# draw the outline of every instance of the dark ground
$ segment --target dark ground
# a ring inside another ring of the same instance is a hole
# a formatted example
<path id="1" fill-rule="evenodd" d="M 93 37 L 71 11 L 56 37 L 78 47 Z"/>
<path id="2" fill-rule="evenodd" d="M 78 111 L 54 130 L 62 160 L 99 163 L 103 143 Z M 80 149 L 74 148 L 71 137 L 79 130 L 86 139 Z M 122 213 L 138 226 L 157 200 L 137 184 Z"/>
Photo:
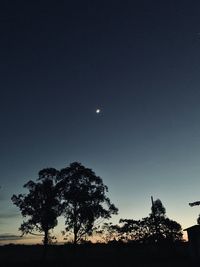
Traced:
<path id="1" fill-rule="evenodd" d="M 43 247 L 39 245 L 32 246 L 18 245 L 9 245 L 0 247 L 0 266 L 3 267 L 19 266 L 23 267 L 28 266 L 46 266 L 50 267 L 52 266 L 56 267 L 69 266 L 78 267 L 84 266 L 91 267 L 89 266 L 104 267 L 110 266 L 137 267 L 151 267 L 156 266 L 171 267 L 180 266 L 184 267 L 189 266 L 199 266 L 198 262 L 190 259 L 190 257 L 187 243 L 183 243 L 172 247 L 167 247 L 157 246 L 159 247 L 137 245 L 133 244 L 127 245 L 111 244 L 113 245 L 98 244 L 94 245 L 90 244 L 86 245 L 80 245 L 76 248 L 71 245 L 65 245 L 49 246 L 45 261 L 43 258 Z"/>

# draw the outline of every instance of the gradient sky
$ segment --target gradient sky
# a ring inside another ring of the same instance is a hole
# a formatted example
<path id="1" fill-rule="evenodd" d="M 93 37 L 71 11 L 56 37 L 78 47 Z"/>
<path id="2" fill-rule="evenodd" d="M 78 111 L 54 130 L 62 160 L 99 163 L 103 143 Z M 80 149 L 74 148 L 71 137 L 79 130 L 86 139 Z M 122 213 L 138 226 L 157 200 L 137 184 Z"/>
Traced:
<path id="1" fill-rule="evenodd" d="M 22 186 L 30 179 L 36 179 L 39 170 L 46 167 L 62 168 L 77 160 L 87 167 L 91 168 L 102 178 L 109 189 L 109 197 L 119 209 L 119 215 L 112 218 L 114 222 L 118 222 L 119 218 L 128 218 L 139 219 L 149 214 L 151 203 L 149 197 L 160 198 L 166 208 L 167 215 L 181 224 L 185 228 L 195 224 L 200 211 L 200 207 L 189 207 L 188 203 L 200 199 L 200 15 L 200 1 L 172 0 L 86 1 L 15 1 L 3 0 L 0 4 L 0 118 L 1 125 L 0 138 L 0 164 L 1 168 L 0 185 L 0 241 L 6 239 L 5 235 L 11 234 L 9 241 L 15 241 L 15 235 L 19 235 L 18 228 L 22 220 L 20 213 L 10 200 L 11 195 L 23 192 Z M 99 115 L 94 112 L 96 108 L 103 110 Z M 59 234 L 62 227 L 56 229 Z"/>

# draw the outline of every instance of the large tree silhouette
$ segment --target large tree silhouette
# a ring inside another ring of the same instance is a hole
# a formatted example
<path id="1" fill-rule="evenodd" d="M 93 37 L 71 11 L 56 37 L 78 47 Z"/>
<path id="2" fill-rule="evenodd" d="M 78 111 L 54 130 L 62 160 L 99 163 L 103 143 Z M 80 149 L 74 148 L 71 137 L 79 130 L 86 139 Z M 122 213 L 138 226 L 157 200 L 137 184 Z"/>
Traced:
<path id="1" fill-rule="evenodd" d="M 49 231 L 54 228 L 57 224 L 57 218 L 61 213 L 59 197 L 57 188 L 55 184 L 55 180 L 58 173 L 57 169 L 49 168 L 48 169 L 44 169 L 39 172 L 39 177 L 37 182 L 30 181 L 24 185 L 24 188 L 28 189 L 29 192 L 26 194 L 13 195 L 12 198 L 13 203 L 20 209 L 22 216 L 28 219 L 22 223 L 19 229 L 22 233 L 22 235 L 26 234 L 41 235 L 37 233 L 42 233 L 44 238 L 43 242 L 45 246 L 49 243 L 50 238 Z"/>
<path id="2" fill-rule="evenodd" d="M 62 196 L 63 201 L 62 203 L 66 226 L 66 231 L 73 233 L 73 243 L 76 244 L 82 240 L 83 236 L 91 235 L 96 221 L 101 218 L 107 219 L 111 217 L 112 214 L 117 214 L 118 210 L 115 206 L 106 195 L 108 189 L 106 185 L 104 185 L 102 179 L 95 174 L 91 169 L 85 167 L 77 162 L 73 162 L 75 163 L 71 163 L 69 167 L 65 168 L 60 171 L 59 180 L 58 186 Z"/>

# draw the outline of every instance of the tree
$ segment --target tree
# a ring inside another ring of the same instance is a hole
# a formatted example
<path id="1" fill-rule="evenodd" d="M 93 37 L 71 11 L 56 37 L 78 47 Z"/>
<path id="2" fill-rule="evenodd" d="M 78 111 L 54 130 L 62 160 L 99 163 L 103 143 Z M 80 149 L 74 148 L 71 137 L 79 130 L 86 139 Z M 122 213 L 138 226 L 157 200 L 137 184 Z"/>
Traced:
<path id="1" fill-rule="evenodd" d="M 162 227 L 166 217 L 166 210 L 162 203 L 160 199 L 153 201 L 153 197 L 151 197 L 152 204 L 151 211 L 149 218 L 143 219 L 144 223 L 146 220 L 146 222 L 148 226 L 150 230 L 151 228 L 151 238 L 156 242 L 158 242 L 161 238 L 162 240 L 162 234 L 163 230 Z"/>
<path id="2" fill-rule="evenodd" d="M 182 240 L 182 229 L 180 224 L 175 221 L 168 218 L 166 218 L 165 223 L 165 239 L 172 242 L 178 241 Z"/>
<path id="3" fill-rule="evenodd" d="M 166 216 L 166 210 L 162 203 L 160 199 L 158 199 L 154 201 L 153 202 L 153 198 L 151 198 L 152 200 L 151 214 L 149 215 L 151 215 L 158 219 L 165 218 Z"/>
<path id="4" fill-rule="evenodd" d="M 70 163 L 70 166 L 61 170 L 59 176 L 59 181 L 58 186 L 62 197 L 62 201 L 63 213 L 65 217 L 66 231 L 72 233 L 73 237 L 73 243 L 76 244 L 81 241 L 84 236 L 91 235 L 93 231 L 95 223 L 98 219 L 109 219 L 112 214 L 117 214 L 118 210 L 115 206 L 106 195 L 108 189 L 106 185 L 104 185 L 102 179 L 95 174 L 91 169 L 85 167 L 78 162 Z"/>
<path id="5" fill-rule="evenodd" d="M 169 241 L 174 242 L 182 239 L 182 232 L 181 225 L 174 221 L 166 217 L 166 210 L 161 201 L 158 199 L 154 201 L 152 198 L 152 203 L 151 212 L 148 217 L 142 219 L 142 223 L 144 232 L 144 241 L 147 242 L 151 242 L 158 243 L 166 241 Z"/>
<path id="6" fill-rule="evenodd" d="M 112 242 L 119 241 L 119 237 L 121 236 L 120 230 L 120 226 L 119 225 L 115 225 L 111 222 L 106 222 L 101 225 L 98 225 L 98 226 L 94 228 L 95 233 L 95 237 L 96 237 L 98 241 L 98 237 L 100 238 L 99 242 L 103 242 L 108 243 Z"/>
<path id="7" fill-rule="evenodd" d="M 28 189 L 28 194 L 13 195 L 11 199 L 15 205 L 19 208 L 23 217 L 28 217 L 28 220 L 24 221 L 21 225 L 19 229 L 22 233 L 22 235 L 26 234 L 41 235 L 36 232 L 43 233 L 43 242 L 46 247 L 51 239 L 50 236 L 49 231 L 54 228 L 57 224 L 57 218 L 61 213 L 60 203 L 59 196 L 55 180 L 58 174 L 58 170 L 51 168 L 40 170 L 39 177 L 36 182 L 30 181 L 24 185 L 24 188 Z"/>
<path id="8" fill-rule="evenodd" d="M 127 243 L 128 242 L 139 241 L 140 243 L 141 237 L 141 222 L 140 220 L 126 219 L 120 219 L 119 222 L 120 225 L 118 229 L 119 236 L 119 240 Z"/>
<path id="9" fill-rule="evenodd" d="M 159 244 L 165 242 L 174 242 L 182 239 L 182 232 L 181 225 L 174 221 L 167 218 L 165 208 L 160 200 L 158 199 L 154 202 L 152 198 L 152 203 L 151 212 L 148 217 L 143 218 L 142 220 L 123 219 L 119 220 L 122 225 L 119 229 L 120 236 L 119 239 L 125 242 L 130 242 L 135 241 L 141 243 L 154 243 Z"/>

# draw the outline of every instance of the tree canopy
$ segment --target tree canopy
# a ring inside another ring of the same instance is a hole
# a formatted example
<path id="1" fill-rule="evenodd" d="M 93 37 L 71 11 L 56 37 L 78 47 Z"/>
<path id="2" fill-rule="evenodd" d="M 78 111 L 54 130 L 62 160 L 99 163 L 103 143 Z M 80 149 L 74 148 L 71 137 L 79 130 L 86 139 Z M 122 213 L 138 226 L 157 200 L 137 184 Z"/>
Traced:
<path id="1" fill-rule="evenodd" d="M 102 179 L 98 176 L 90 169 L 85 167 L 78 162 L 70 163 L 70 166 L 61 170 L 59 176 L 59 181 L 58 186 L 60 189 L 64 214 L 66 222 L 66 231 L 73 233 L 73 241 L 75 244 L 81 241 L 82 237 L 86 235 L 91 235 L 96 221 L 101 218 L 102 219 L 109 219 L 112 214 L 117 214 L 118 210 L 115 206 L 106 195 L 108 191 L 107 186 L 103 183 Z"/>
<path id="2" fill-rule="evenodd" d="M 167 218 L 165 208 L 162 203 L 158 198 L 157 200 L 152 202 L 151 212 L 148 216 L 140 220 L 126 219 L 120 219 L 119 224 L 114 226 L 112 223 L 108 224 L 104 224 L 102 227 L 102 231 L 97 231 L 102 235 L 104 240 L 111 241 L 116 240 L 124 242 L 136 242 L 148 244 L 151 243 L 158 243 L 156 244 L 165 243 L 172 243 L 179 240 L 182 240 L 182 232 L 181 225 L 171 219 Z"/>
<path id="3" fill-rule="evenodd" d="M 55 178 L 57 175 L 57 171 L 54 168 L 44 169 L 39 172 L 39 177 L 36 183 L 31 180 L 24 185 L 24 186 L 29 192 L 26 194 L 13 195 L 12 198 L 13 203 L 19 208 L 23 217 L 28 217 L 28 219 L 23 222 L 19 228 L 23 235 L 28 234 L 38 235 L 38 232 L 41 233 L 43 232 L 44 237 L 43 241 L 46 246 L 49 242 L 49 231 L 54 228 L 57 224 L 57 218 L 61 213 L 59 197 L 57 188 L 55 184 Z"/>
<path id="4" fill-rule="evenodd" d="M 95 174 L 91 169 L 85 167 L 78 162 L 70 163 L 70 166 L 59 171 L 53 168 L 48 168 L 40 170 L 38 174 L 38 178 L 36 182 L 31 180 L 23 186 L 28 190 L 27 194 L 12 195 L 12 202 L 19 208 L 23 217 L 27 218 L 21 225 L 19 229 L 23 234 L 44 235 L 44 240 L 43 241 L 46 246 L 49 243 L 50 239 L 49 231 L 53 229 L 58 223 L 57 219 L 59 215 L 64 215 L 65 219 L 66 232 L 73 235 L 73 241 L 75 244 L 82 241 L 83 236 L 91 235 L 96 222 L 100 219 L 109 219 L 112 214 L 117 214 L 118 210 L 106 195 L 108 189 L 100 177 Z"/>

